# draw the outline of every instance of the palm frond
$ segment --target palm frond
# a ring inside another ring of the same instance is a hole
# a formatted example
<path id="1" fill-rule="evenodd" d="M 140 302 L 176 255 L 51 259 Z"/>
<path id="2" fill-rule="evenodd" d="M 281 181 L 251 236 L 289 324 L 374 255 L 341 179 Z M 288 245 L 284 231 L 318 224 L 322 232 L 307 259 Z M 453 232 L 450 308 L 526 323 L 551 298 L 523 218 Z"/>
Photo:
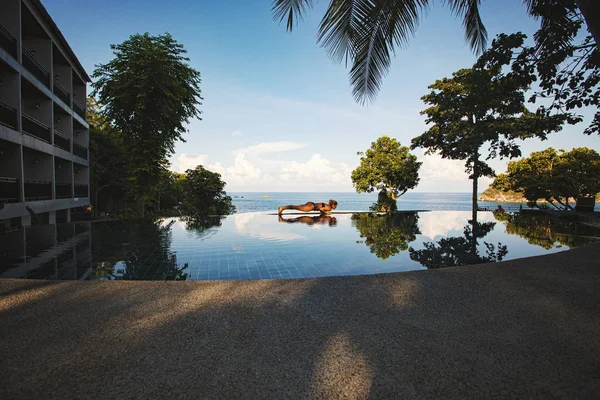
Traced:
<path id="1" fill-rule="evenodd" d="M 292 31 L 295 23 L 297 24 L 303 18 L 304 14 L 312 8 L 316 0 L 273 0 L 272 5 L 273 18 L 280 23 L 287 19 L 286 26 L 287 31 Z"/>
<path id="2" fill-rule="evenodd" d="M 528 10 L 529 15 L 537 19 L 541 19 L 540 29 L 534 35 L 538 50 L 555 50 L 565 51 L 571 46 L 572 40 L 576 35 L 580 28 L 583 22 L 583 17 L 579 15 L 578 8 L 575 0 L 524 0 Z"/>
<path id="3" fill-rule="evenodd" d="M 318 41 L 326 50 L 328 55 L 336 62 L 346 61 L 354 55 L 352 39 L 361 22 L 361 18 L 366 16 L 364 7 L 366 2 L 359 0 L 332 0 L 329 7 L 320 24 L 318 34 Z"/>
<path id="4" fill-rule="evenodd" d="M 353 65 L 350 72 L 350 81 L 353 88 L 353 96 L 357 102 L 363 104 L 372 102 L 379 91 L 383 79 L 389 71 L 391 60 L 391 56 L 395 51 L 396 46 L 406 47 L 410 36 L 414 34 L 418 24 L 421 13 L 428 4 L 429 0 L 413 0 L 409 1 L 387 0 L 370 1 L 366 0 L 354 0 L 361 3 L 360 8 L 361 14 L 350 38 L 353 61 Z"/>
<path id="5" fill-rule="evenodd" d="M 487 46 L 487 31 L 481 19 L 479 8 L 481 0 L 446 0 L 446 2 L 450 7 L 454 14 L 462 18 L 465 31 L 465 38 L 472 50 L 479 54 L 483 52 Z M 535 0 L 524 0 L 527 1 L 537 1 Z"/>

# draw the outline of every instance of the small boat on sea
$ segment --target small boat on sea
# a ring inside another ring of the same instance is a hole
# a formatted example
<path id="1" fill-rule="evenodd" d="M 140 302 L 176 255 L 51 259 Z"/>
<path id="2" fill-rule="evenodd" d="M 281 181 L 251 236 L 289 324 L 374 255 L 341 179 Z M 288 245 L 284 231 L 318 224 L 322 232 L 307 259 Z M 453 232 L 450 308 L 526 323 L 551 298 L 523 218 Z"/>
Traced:
<path id="1" fill-rule="evenodd" d="M 263 198 L 269 198 L 269 196 L 268 195 L 264 195 Z"/>

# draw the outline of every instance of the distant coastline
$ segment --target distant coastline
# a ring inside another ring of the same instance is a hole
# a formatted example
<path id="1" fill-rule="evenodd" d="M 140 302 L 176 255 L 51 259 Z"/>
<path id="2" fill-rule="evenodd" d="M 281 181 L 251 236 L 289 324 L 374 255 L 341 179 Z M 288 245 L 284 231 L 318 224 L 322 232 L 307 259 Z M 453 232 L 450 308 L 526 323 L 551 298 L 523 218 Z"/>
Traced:
<path id="1" fill-rule="evenodd" d="M 507 203 L 528 203 L 522 193 L 511 191 L 504 192 L 504 191 L 490 187 L 478 197 L 478 201 L 488 202 Z M 596 203 L 600 202 L 600 193 L 596 195 Z M 573 204 L 575 203 L 575 199 L 571 198 L 570 197 L 569 202 Z M 538 203 L 545 203 L 545 200 L 539 200 Z"/>

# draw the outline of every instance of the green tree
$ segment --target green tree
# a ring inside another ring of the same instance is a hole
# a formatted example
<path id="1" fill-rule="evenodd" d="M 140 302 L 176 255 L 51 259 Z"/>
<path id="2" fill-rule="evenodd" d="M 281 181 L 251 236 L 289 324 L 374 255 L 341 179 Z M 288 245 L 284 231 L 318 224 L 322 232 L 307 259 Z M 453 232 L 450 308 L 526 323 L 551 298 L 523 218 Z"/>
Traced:
<path id="1" fill-rule="evenodd" d="M 225 184 L 221 179 L 221 174 L 207 170 L 199 164 L 195 169 L 186 171 L 185 178 L 182 183 L 183 189 L 183 198 L 182 210 L 185 215 L 192 219 L 203 220 L 212 215 L 226 215 L 235 213 L 235 207 L 230 196 L 228 196 L 224 190 Z"/>
<path id="2" fill-rule="evenodd" d="M 156 36 L 135 34 L 120 45 L 110 45 L 115 57 L 106 64 L 98 65 L 95 70 L 93 76 L 96 80 L 93 85 L 102 109 L 102 115 L 107 118 L 116 129 L 124 134 L 123 148 L 127 155 L 129 179 L 133 188 L 133 193 L 138 206 L 138 213 L 143 217 L 146 201 L 154 198 L 154 190 L 168 164 L 168 156 L 173 153 L 176 141 L 183 140 L 183 135 L 186 131 L 185 125 L 191 118 L 199 117 L 200 112 L 196 107 L 201 104 L 200 73 L 188 65 L 189 59 L 185 57 L 186 50 L 168 34 Z"/>
<path id="3" fill-rule="evenodd" d="M 549 108 L 558 112 L 572 112 L 569 122 L 574 124 L 583 120 L 581 116 L 574 114 L 575 110 L 589 106 L 596 110 L 589 126 L 584 130 L 584 134 L 600 133 L 600 50 L 598 46 L 600 39 L 600 3 L 596 0 L 539 0 L 531 2 L 529 13 L 541 20 L 541 28 L 534 34 L 535 48 L 522 47 L 525 57 L 515 57 L 512 68 L 535 68 L 539 78 L 538 87 L 531 96 L 529 101 L 534 104 L 539 97 L 544 99 L 541 109 Z M 595 15 L 595 26 L 590 19 L 590 15 Z M 586 20 L 590 33 L 586 33 Z"/>
<path id="4" fill-rule="evenodd" d="M 352 222 L 358 231 L 361 238 L 364 239 L 363 243 L 370 248 L 370 252 L 374 254 L 379 258 L 385 260 L 388 258 L 408 249 L 408 244 L 416 239 L 416 235 L 420 233 L 418 226 L 418 213 L 398 213 L 382 215 L 358 213 L 352 215 Z"/>
<path id="5" fill-rule="evenodd" d="M 354 97 L 359 102 L 372 101 L 378 93 L 384 77 L 389 71 L 392 57 L 397 47 L 405 47 L 411 37 L 415 32 L 419 22 L 426 14 L 429 7 L 434 4 L 434 0 L 331 0 L 318 29 L 318 41 L 326 50 L 330 58 L 338 62 L 350 61 L 351 67 L 349 75 Z M 487 33 L 479 13 L 480 0 L 445 0 L 441 2 L 449 7 L 452 14 L 462 19 L 466 39 L 472 49 L 477 52 L 482 52 L 486 48 Z M 597 44 L 600 40 L 600 6 L 596 0 L 523 0 L 531 16 L 542 17 L 560 7 L 572 6 L 579 10 L 586 20 L 590 30 L 596 39 Z M 287 30 L 291 32 L 294 26 L 313 6 L 316 0 L 272 0 L 272 10 L 275 19 L 286 23 Z M 542 18 L 542 25 L 547 21 Z"/>
<path id="6" fill-rule="evenodd" d="M 396 200 L 410 189 L 416 187 L 419 181 L 418 172 L 422 163 L 417 161 L 416 156 L 410 154 L 408 146 L 403 146 L 395 139 L 383 135 L 376 142 L 372 142 L 371 146 L 365 153 L 361 152 L 357 153 L 361 156 L 359 167 L 352 171 L 351 178 L 357 193 L 372 192 L 377 190 L 381 193 L 377 205 L 386 208 L 382 211 L 390 211 L 396 207 Z"/>
<path id="7" fill-rule="evenodd" d="M 424 249 L 417 250 L 412 247 L 408 248 L 411 259 L 420 263 L 429 269 L 494 262 L 502 261 L 508 252 L 507 247 L 500 243 L 496 245 L 484 241 L 486 249 L 486 255 L 480 255 L 478 248 L 478 240 L 486 236 L 494 227 L 497 223 L 493 222 L 479 223 L 475 221 L 469 221 L 469 225 L 464 226 L 463 236 L 443 238 L 436 242 L 427 242 L 423 243 Z"/>
<path id="8" fill-rule="evenodd" d="M 428 87 L 433 90 L 421 99 L 430 106 L 421 113 L 427 116 L 426 122 L 432 125 L 428 131 L 412 140 L 412 148 L 423 147 L 427 154 L 438 153 L 444 158 L 465 161 L 466 171 L 473 182 L 472 203 L 473 220 L 476 222 L 478 178 L 483 177 L 492 177 L 495 173 L 486 161 L 496 157 L 513 158 L 521 155 L 517 140 L 533 137 L 545 138 L 549 132 L 560 130 L 566 117 L 562 114 L 532 113 L 525 106 L 525 92 L 534 80 L 535 76 L 531 68 L 527 69 L 505 71 L 504 67 L 509 64 L 515 50 L 521 43 L 522 37 L 517 37 L 500 48 L 493 46 L 494 53 L 485 52 L 471 69 L 462 69 L 454 73 L 452 78 L 443 78 Z M 488 150 L 488 155 L 481 154 L 483 150 Z"/>
<path id="9" fill-rule="evenodd" d="M 91 202 L 95 217 L 99 215 L 99 211 L 106 211 L 108 205 L 121 203 L 127 195 L 126 164 L 127 155 L 123 151 L 123 138 L 122 133 L 112 127 L 109 123 L 99 112 L 98 106 L 93 98 L 87 98 L 87 109 L 90 137 L 90 170 Z"/>
<path id="10" fill-rule="evenodd" d="M 499 175 L 491 185 L 505 191 L 511 190 L 522 193 L 531 206 L 538 206 L 538 200 L 544 200 L 556 208 L 572 209 L 569 199 L 577 199 L 583 197 L 594 196 L 600 192 L 600 154 L 593 150 L 585 148 L 575 148 L 569 152 L 562 150 L 556 151 L 553 147 L 537 152 L 532 152 L 529 157 L 516 161 L 508 162 L 507 173 Z"/>
<path id="11" fill-rule="evenodd" d="M 185 174 L 178 173 L 166 170 L 163 174 L 159 183 L 156 189 L 156 210 L 172 210 L 181 203 L 182 203 L 184 198 L 183 185 L 185 181 Z"/>

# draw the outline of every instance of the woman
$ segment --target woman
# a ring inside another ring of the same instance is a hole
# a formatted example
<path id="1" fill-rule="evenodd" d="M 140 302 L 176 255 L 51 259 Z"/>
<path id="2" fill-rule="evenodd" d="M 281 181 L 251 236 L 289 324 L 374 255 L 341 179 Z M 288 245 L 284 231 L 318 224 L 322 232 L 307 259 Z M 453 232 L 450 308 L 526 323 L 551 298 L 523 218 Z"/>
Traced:
<path id="1" fill-rule="evenodd" d="M 303 205 L 290 205 L 282 206 L 278 207 L 278 214 L 281 215 L 284 210 L 291 209 L 297 210 L 305 212 L 318 211 L 322 214 L 326 214 L 330 213 L 333 209 L 337 208 L 337 201 L 330 199 L 328 203 L 318 203 L 308 202 Z"/>

